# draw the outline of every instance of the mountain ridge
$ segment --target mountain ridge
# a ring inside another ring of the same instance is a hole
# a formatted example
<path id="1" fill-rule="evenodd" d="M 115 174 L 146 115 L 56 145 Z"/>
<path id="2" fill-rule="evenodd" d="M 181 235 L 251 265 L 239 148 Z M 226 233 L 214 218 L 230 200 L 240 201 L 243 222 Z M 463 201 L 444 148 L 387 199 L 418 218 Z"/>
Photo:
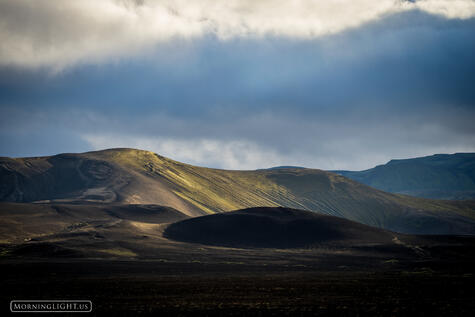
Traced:
<path id="1" fill-rule="evenodd" d="M 414 196 L 425 198 L 440 199 L 475 200 L 475 153 L 456 153 L 454 154 L 436 154 L 429 156 L 406 159 L 395 159 L 391 160 L 385 164 L 379 165 L 373 168 L 361 171 L 353 171 L 337 170 L 331 171 L 346 177 L 375 188 L 389 192 Z"/>
<path id="2" fill-rule="evenodd" d="M 148 151 L 121 148 L 75 154 L 69 153 L 46 157 L 26 158 L 0 158 L 0 201 L 33 202 L 38 201 L 64 203 L 78 202 L 132 204 L 151 204 L 168 206 L 192 217 L 253 207 L 285 207 L 307 210 L 337 216 L 369 225 L 401 232 L 432 234 L 475 233 L 475 202 L 437 201 L 387 193 L 367 186 L 337 174 L 315 169 L 283 169 L 248 171 L 233 171 L 194 166 L 176 161 Z"/>

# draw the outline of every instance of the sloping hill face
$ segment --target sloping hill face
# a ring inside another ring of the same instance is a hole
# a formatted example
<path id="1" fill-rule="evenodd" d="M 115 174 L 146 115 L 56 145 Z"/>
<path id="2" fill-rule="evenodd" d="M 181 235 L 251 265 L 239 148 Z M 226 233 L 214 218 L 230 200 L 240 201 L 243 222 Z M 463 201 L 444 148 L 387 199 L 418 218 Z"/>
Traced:
<path id="1" fill-rule="evenodd" d="M 165 230 L 164 235 L 171 239 L 186 242 L 232 247 L 287 248 L 301 248 L 321 246 L 340 245 L 352 246 L 359 245 L 392 244 L 395 234 L 390 232 L 332 216 L 318 214 L 306 211 L 277 207 L 267 207 L 263 208 L 254 208 L 221 214 L 217 214 L 189 219 L 172 224 Z"/>
<path id="2" fill-rule="evenodd" d="M 314 169 L 288 168 L 253 171 L 229 171 L 197 167 L 174 161 L 151 152 L 129 149 L 112 149 L 103 151 L 74 154 L 63 154 L 51 157 L 12 159 L 0 158 L 0 200 L 18 202 L 42 201 L 135 204 L 154 204 L 172 207 L 190 216 L 195 216 L 255 207 L 267 206 L 272 207 L 281 206 L 314 211 L 342 217 L 369 225 L 401 232 L 434 234 L 475 233 L 474 224 L 475 202 L 442 202 L 390 194 L 366 186 L 336 174 Z"/>
<path id="3" fill-rule="evenodd" d="M 150 177 L 148 164 L 155 159 L 155 155 L 149 152 L 124 149 L 78 154 L 62 154 L 50 157 L 12 159 L 6 158 L 0 158 L 0 200 L 14 202 L 54 201 L 59 202 L 91 202 L 137 204 L 153 204 L 157 202 L 166 202 L 165 205 L 181 210 L 192 216 L 203 215 L 202 210 L 184 200 L 174 193 L 174 186 L 158 175 Z"/>
<path id="4" fill-rule="evenodd" d="M 359 172 L 351 171 L 334 171 L 339 174 L 375 188 L 388 192 L 405 194 L 420 197 L 439 199 L 456 199 L 460 200 L 469 199 L 475 199 L 475 153 L 458 153 L 453 155 L 441 154 L 420 158 L 397 160 L 392 160 L 386 164 L 378 166 L 374 168 Z"/>

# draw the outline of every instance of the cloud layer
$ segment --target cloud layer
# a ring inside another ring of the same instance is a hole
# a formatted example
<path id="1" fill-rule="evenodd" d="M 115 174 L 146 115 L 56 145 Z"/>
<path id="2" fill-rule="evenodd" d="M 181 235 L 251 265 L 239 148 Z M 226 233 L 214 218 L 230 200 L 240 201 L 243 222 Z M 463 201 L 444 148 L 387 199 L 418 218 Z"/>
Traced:
<path id="1" fill-rule="evenodd" d="M 264 168 L 276 165 L 298 165 L 326 169 L 362 169 L 386 162 L 390 159 L 475 150 L 475 59 L 475 19 L 473 15 L 473 1 L 258 1 L 156 1 L 61 1 L 0 1 L 0 28 L 5 45 L 0 47 L 0 156 L 30 156 L 83 151 L 113 147 L 131 147 L 147 149 L 183 162 L 212 167 L 242 169 Z"/>
<path id="2" fill-rule="evenodd" d="M 0 36 L 2 43 L 0 50 L 0 64 L 27 67 L 47 67 L 57 70 L 80 63 L 98 63 L 136 54 L 141 54 L 171 40 L 185 40 L 214 36 L 222 40 L 234 38 L 265 37 L 269 36 L 310 39 L 337 33 L 380 19 L 392 14 L 417 10 L 451 19 L 467 19 L 475 16 L 475 0 L 422 0 L 414 1 L 392 0 L 342 0 L 324 1 L 296 0 L 292 1 L 272 0 L 231 0 L 227 1 L 213 0 L 82 0 L 75 1 L 33 0 L 1 0 L 0 5 Z"/>

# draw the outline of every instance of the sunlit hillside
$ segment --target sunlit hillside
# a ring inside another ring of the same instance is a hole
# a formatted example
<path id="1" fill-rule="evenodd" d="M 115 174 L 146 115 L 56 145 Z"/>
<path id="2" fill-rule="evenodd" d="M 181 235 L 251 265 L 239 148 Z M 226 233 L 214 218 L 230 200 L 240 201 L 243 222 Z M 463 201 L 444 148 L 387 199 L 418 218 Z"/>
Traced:
<path id="1" fill-rule="evenodd" d="M 190 216 L 195 216 L 259 206 L 282 206 L 314 211 L 342 217 L 378 227 L 404 232 L 432 233 L 469 232 L 473 229 L 473 221 L 467 218 L 475 219 L 475 202 L 463 202 L 438 201 L 385 193 L 336 174 L 320 170 L 291 168 L 251 171 L 231 171 L 192 166 L 169 159 L 151 152 L 132 149 L 112 149 L 78 154 L 63 154 L 50 157 L 11 159 L 3 157 L 0 161 L 1 180 L 0 199 L 4 201 L 29 202 L 40 201 L 73 202 L 96 202 L 127 204 L 152 204 L 170 206 Z"/>

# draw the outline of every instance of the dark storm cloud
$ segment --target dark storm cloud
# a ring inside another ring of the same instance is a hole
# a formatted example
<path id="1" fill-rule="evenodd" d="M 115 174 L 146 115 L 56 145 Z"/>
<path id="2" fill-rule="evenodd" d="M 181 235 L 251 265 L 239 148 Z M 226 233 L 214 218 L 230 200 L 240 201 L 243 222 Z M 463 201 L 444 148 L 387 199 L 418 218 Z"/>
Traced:
<path id="1" fill-rule="evenodd" d="M 218 39 L 211 35 L 200 39 L 171 41 L 158 47 L 154 54 L 108 64 L 80 66 L 55 74 L 42 70 L 29 70 L 5 67 L 0 71 L 1 155 L 32 155 L 85 149 L 84 141 L 93 146 L 147 146 L 159 152 L 163 146 L 175 152 L 184 146 L 209 147 L 202 161 L 192 159 L 200 154 L 161 153 L 198 164 L 238 168 L 249 168 L 282 163 L 327 168 L 364 168 L 393 157 L 404 157 L 451 151 L 475 151 L 475 93 L 472 87 L 475 80 L 475 19 L 452 20 L 417 11 L 411 11 L 390 16 L 338 34 L 307 40 L 278 37 Z M 32 146 L 36 138 L 15 137 L 15 128 L 26 135 L 37 133 L 55 144 L 40 150 Z M 242 163 L 236 162 L 237 152 L 230 148 L 226 157 L 221 157 L 219 148 L 231 143 L 241 150 L 251 153 Z M 62 142 L 64 134 L 76 140 L 67 148 Z M 16 139 L 23 144 L 15 148 L 8 143 Z"/>

